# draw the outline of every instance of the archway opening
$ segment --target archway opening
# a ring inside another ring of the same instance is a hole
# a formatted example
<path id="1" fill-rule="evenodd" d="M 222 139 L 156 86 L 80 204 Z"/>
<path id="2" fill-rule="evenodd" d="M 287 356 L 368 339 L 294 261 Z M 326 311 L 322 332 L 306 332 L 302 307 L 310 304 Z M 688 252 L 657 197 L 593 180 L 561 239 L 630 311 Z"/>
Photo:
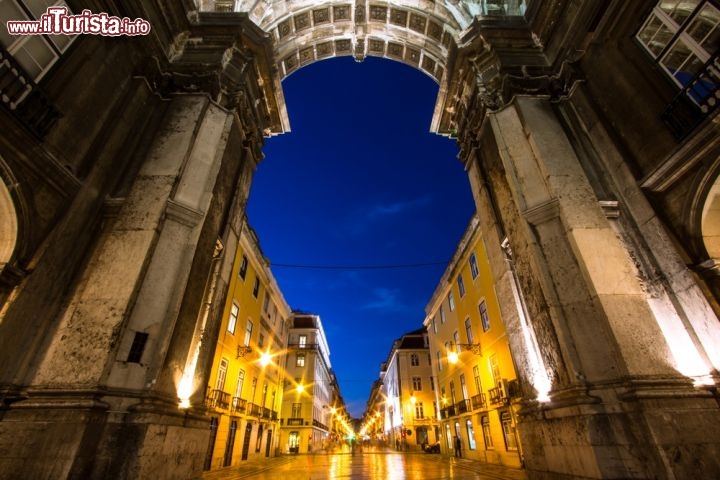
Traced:
<path id="1" fill-rule="evenodd" d="M 5 183 L 0 181 L 0 273 L 5 268 L 6 264 L 10 262 L 16 247 L 18 232 L 18 226 L 16 210 L 9 190 Z"/>
<path id="2" fill-rule="evenodd" d="M 338 377 L 349 409 L 359 418 L 381 362 L 398 335 L 418 328 L 426 314 L 424 310 L 475 210 L 467 174 L 457 157 L 458 148 L 454 141 L 429 132 L 439 86 L 430 76 L 402 63 L 371 57 L 359 64 L 347 56 L 312 64 L 288 76 L 283 85 L 292 131 L 266 141 L 265 157 L 254 178 L 248 204 L 249 224 L 255 229 L 277 281 L 291 307 L 321 314 L 331 346 L 333 368 L 344 373 Z"/>
<path id="3" fill-rule="evenodd" d="M 716 178 L 714 183 L 707 196 L 702 213 L 701 225 L 703 241 L 707 252 L 710 259 L 714 259 L 716 262 L 720 262 L 720 178 Z"/>

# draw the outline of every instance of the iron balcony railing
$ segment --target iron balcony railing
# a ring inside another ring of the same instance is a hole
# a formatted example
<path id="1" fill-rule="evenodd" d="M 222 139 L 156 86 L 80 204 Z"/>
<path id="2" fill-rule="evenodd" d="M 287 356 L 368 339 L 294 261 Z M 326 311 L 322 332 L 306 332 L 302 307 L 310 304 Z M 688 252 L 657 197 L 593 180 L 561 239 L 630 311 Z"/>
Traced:
<path id="1" fill-rule="evenodd" d="M 206 397 L 206 407 L 213 409 L 221 409 L 226 410 L 229 408 L 231 395 L 228 393 L 221 390 L 215 389 L 210 389 Z"/>
<path id="2" fill-rule="evenodd" d="M 40 138 L 44 137 L 60 116 L 59 112 L 42 91 L 9 52 L 0 46 L 0 104 L 26 127 Z"/>
<path id="3" fill-rule="evenodd" d="M 720 50 L 713 54 L 699 71 L 670 102 L 661 115 L 661 119 L 669 128 L 677 140 L 685 137 L 716 110 L 720 101 L 720 91 L 718 87 L 720 83 Z"/>
<path id="4" fill-rule="evenodd" d="M 457 414 L 461 414 L 466 413 L 472 411 L 471 404 L 470 400 L 462 400 L 455 405 L 457 413 Z"/>
<path id="5" fill-rule="evenodd" d="M 476 395 L 471 398 L 472 409 L 474 410 L 485 409 L 487 408 L 487 403 L 484 392 Z"/>
<path id="6" fill-rule="evenodd" d="M 239 397 L 233 397 L 232 400 L 230 410 L 234 413 L 245 413 L 247 401 Z"/>

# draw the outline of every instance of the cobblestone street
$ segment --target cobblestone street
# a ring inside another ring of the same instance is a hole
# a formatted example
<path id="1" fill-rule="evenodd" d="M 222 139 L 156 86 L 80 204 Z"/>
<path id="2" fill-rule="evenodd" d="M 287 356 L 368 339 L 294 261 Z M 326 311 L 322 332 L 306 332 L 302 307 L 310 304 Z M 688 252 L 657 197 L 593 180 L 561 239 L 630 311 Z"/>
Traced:
<path id="1" fill-rule="evenodd" d="M 239 479 L 272 480 L 280 479 L 287 480 L 358 479 L 399 480 L 526 480 L 526 474 L 520 470 L 485 464 L 470 459 L 415 453 L 379 452 L 375 453 L 357 453 L 353 455 L 348 453 L 286 456 L 277 457 L 264 461 L 248 462 L 239 466 L 222 469 L 207 473 L 203 476 L 203 480 L 232 480 Z"/>

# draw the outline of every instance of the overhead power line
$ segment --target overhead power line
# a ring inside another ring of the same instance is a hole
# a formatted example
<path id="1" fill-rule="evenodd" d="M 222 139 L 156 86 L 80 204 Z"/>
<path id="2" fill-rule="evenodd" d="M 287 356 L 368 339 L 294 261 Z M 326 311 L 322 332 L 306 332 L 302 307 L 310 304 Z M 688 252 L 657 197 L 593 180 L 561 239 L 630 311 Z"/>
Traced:
<path id="1" fill-rule="evenodd" d="M 441 262 L 429 262 L 421 263 L 399 264 L 358 265 L 320 265 L 300 264 L 278 263 L 271 262 L 271 268 L 286 268 L 309 269 L 342 270 L 369 270 L 392 269 L 415 268 L 443 265 L 447 265 L 447 261 Z"/>

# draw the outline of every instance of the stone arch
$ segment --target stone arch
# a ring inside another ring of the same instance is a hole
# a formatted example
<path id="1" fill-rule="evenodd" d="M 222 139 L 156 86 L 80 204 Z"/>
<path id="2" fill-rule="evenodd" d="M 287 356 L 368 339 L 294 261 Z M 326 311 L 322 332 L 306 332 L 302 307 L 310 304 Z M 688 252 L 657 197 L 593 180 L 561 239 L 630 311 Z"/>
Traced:
<path id="1" fill-rule="evenodd" d="M 700 227 L 704 245 L 709 257 L 713 259 L 720 259 L 720 177 L 716 177 L 705 199 L 701 217 L 701 223 Z"/>
<path id="2" fill-rule="evenodd" d="M 450 50 L 455 46 L 459 33 L 469 19 L 455 16 L 442 3 L 426 2 L 431 8 L 425 9 L 417 2 L 403 2 L 409 5 L 392 5 L 346 4 L 339 2 L 328 2 L 288 10 L 269 19 L 256 20 L 261 28 L 272 35 L 274 40 L 274 54 L 278 71 L 283 78 L 300 68 L 320 60 L 337 56 L 353 56 L 360 62 L 368 55 L 400 61 L 419 69 L 439 83 L 445 73 Z"/>
<path id="3" fill-rule="evenodd" d="M 4 181 L 0 183 L 0 270 L 4 269 L 5 265 L 11 262 L 17 242 L 18 232 L 18 225 L 17 216 L 14 204 L 8 188 Z"/>
<path id="4" fill-rule="evenodd" d="M 462 42 L 461 36 L 477 16 L 510 15 L 523 15 L 526 8 L 526 0 L 513 0 L 500 3 L 486 0 L 461 1 L 455 0 L 399 0 L 379 3 L 363 0 L 351 2 L 344 0 L 313 2 L 302 0 L 195 0 L 200 11 L 241 12 L 247 14 L 251 21 L 272 37 L 274 62 L 281 80 L 298 69 L 317 61 L 338 56 L 353 56 L 359 61 L 370 55 L 407 63 L 433 78 L 437 83 L 441 83 L 447 69 L 452 50 Z"/>
<path id="5" fill-rule="evenodd" d="M 0 296 L 2 296 L 2 284 L 13 285 L 17 282 L 17 268 L 12 268 L 18 255 L 18 247 L 21 243 L 20 238 L 20 228 L 21 224 L 19 220 L 22 209 L 18 208 L 19 203 L 13 191 L 16 187 L 17 183 L 0 158 Z"/>

